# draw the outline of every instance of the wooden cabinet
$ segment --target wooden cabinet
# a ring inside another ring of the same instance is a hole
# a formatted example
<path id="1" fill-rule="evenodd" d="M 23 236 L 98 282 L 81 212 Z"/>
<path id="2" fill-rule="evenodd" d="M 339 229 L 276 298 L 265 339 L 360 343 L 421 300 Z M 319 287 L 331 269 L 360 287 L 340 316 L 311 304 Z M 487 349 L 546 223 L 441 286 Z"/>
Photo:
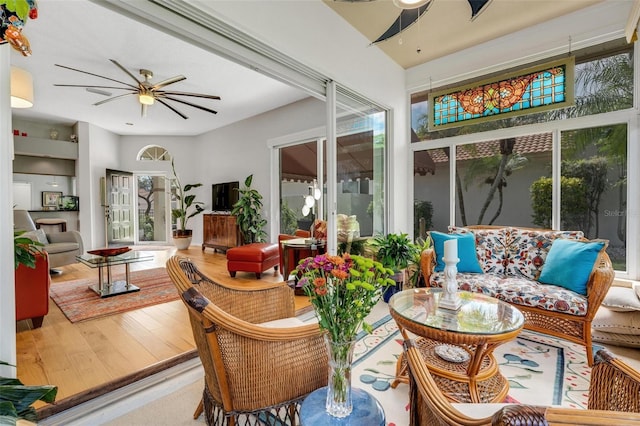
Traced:
<path id="1" fill-rule="evenodd" d="M 215 250 L 219 249 L 225 251 L 229 248 L 237 246 L 241 244 L 240 232 L 236 222 L 236 217 L 229 214 L 203 214 L 203 239 L 202 250 L 204 251 L 206 247 L 212 248 Z"/>

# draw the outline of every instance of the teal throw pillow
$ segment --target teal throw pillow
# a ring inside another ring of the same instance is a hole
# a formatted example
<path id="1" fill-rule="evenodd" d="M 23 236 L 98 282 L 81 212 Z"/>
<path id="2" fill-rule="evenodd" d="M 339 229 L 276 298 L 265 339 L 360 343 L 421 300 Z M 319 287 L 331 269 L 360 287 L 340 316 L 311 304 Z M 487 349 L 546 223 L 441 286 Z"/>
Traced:
<path id="1" fill-rule="evenodd" d="M 539 282 L 547 284 L 551 284 L 563 287 L 583 295 L 587 295 L 587 283 L 597 258 L 600 252 L 605 246 L 606 241 L 599 241 L 587 242 L 558 238 L 554 240 L 547 256 L 539 278 Z"/>
<path id="2" fill-rule="evenodd" d="M 483 273 L 477 258 L 475 243 L 475 237 L 473 233 L 457 234 L 448 234 L 432 231 L 430 234 L 433 241 L 436 258 L 436 264 L 435 271 L 440 272 L 444 271 L 445 264 L 442 259 L 444 255 L 444 241 L 455 239 L 458 241 L 458 257 L 460 260 L 457 265 L 457 271 L 461 273 Z"/>

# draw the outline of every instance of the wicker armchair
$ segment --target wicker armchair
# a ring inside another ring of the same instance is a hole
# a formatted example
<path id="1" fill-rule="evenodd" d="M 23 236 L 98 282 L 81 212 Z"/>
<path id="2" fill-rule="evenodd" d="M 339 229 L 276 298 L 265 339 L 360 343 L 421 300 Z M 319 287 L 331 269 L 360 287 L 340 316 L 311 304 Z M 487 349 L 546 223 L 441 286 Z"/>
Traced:
<path id="1" fill-rule="evenodd" d="M 413 340 L 405 340 L 405 354 L 410 370 L 410 426 L 456 425 L 467 426 L 498 425 L 640 425 L 640 374 L 604 350 L 598 351 L 592 372 L 587 410 L 553 407 L 522 405 L 504 405 L 491 416 L 483 418 L 473 418 L 456 409 L 439 389 L 427 368 L 420 352 Z"/>
<path id="2" fill-rule="evenodd" d="M 322 334 L 317 324 L 279 327 L 260 325 L 265 322 L 294 317 L 294 305 L 293 290 L 282 282 L 260 289 L 242 289 L 225 287 L 204 276 L 190 260 L 174 256 L 167 261 L 167 270 L 189 312 L 191 324 L 199 355 L 205 371 L 205 387 L 202 401 L 193 417 L 197 417 L 204 408 L 207 425 L 247 425 L 262 424 L 259 420 L 281 421 L 285 424 L 295 424 L 299 413 L 299 404 L 311 392 L 327 384 L 328 370 L 328 359 Z"/>

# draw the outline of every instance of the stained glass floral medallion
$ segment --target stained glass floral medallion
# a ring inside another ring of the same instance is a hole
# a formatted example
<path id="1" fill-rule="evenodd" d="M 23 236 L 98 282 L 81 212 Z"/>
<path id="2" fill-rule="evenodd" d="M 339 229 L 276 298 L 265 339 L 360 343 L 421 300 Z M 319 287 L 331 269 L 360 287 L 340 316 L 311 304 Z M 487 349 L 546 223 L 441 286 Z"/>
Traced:
<path id="1" fill-rule="evenodd" d="M 565 107 L 573 104 L 574 74 L 574 56 L 558 61 L 544 64 L 471 85 L 433 93 L 429 96 L 430 114 L 429 126 L 430 130 L 459 126 L 466 124 L 465 122 L 503 118 L 515 115 L 541 111 L 541 110 Z"/>

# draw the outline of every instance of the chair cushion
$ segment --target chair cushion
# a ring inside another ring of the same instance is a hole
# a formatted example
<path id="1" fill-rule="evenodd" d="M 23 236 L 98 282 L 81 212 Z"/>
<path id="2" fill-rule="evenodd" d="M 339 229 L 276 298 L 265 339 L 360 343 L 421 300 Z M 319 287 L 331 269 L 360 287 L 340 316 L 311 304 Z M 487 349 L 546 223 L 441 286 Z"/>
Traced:
<path id="1" fill-rule="evenodd" d="M 601 305 L 598 309 L 592 323 L 592 329 L 601 332 L 636 335 L 640 337 L 640 312 L 636 311 L 632 312 L 624 312 L 614 311 Z"/>
<path id="2" fill-rule="evenodd" d="M 583 295 L 586 295 L 587 291 L 586 285 L 600 251 L 606 247 L 607 242 L 603 241 L 593 241 L 589 242 L 568 240 L 568 239 L 559 238 L 554 240 L 539 278 L 540 283 L 552 284 L 564 287 Z"/>
<path id="3" fill-rule="evenodd" d="M 436 259 L 436 264 L 435 271 L 440 272 L 444 271 L 445 265 L 442 259 L 444 255 L 444 242 L 450 240 L 457 240 L 458 244 L 458 256 L 460 260 L 457 266 L 458 272 L 465 273 L 483 273 L 478 260 L 475 248 L 475 240 L 473 234 L 448 234 L 432 231 L 430 235 L 434 243 L 434 247 Z"/>
<path id="4" fill-rule="evenodd" d="M 588 303 L 587 297 L 559 286 L 543 284 L 525 278 L 508 276 L 497 274 L 467 274 L 461 273 L 457 275 L 458 286 L 460 290 L 480 293 L 517 305 L 540 308 L 545 310 L 565 313 L 580 316 L 585 316 L 587 311 Z M 442 287 L 444 283 L 444 272 L 435 272 L 431 275 L 429 285 L 433 287 Z"/>
<path id="5" fill-rule="evenodd" d="M 54 243 L 46 245 L 44 248 L 47 253 L 52 254 L 63 253 L 78 250 L 80 244 L 72 242 L 62 242 L 60 243 Z"/>

